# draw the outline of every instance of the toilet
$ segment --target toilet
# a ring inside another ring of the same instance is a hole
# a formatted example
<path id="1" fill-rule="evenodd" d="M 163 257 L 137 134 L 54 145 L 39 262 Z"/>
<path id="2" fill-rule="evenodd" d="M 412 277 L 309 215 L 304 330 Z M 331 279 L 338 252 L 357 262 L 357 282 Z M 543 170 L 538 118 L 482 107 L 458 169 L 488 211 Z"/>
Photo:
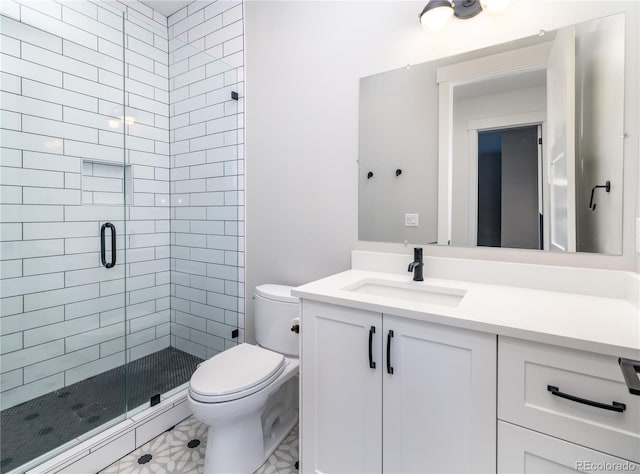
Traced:
<path id="1" fill-rule="evenodd" d="M 205 458 L 204 474 L 249 474 L 257 470 L 272 453 L 298 421 L 298 399 L 299 337 L 292 329 L 299 316 L 299 299 L 291 295 L 289 286 L 268 284 L 257 286 L 255 294 L 255 334 L 257 345 L 243 343 L 216 355 L 199 365 L 190 379 L 188 397 L 188 403 L 195 417 L 209 427 Z"/>

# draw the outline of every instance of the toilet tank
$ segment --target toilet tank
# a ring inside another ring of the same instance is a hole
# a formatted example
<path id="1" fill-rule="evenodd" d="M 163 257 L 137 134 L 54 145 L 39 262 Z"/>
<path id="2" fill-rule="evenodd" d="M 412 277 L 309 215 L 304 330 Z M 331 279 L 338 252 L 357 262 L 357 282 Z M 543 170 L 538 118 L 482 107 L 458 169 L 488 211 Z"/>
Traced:
<path id="1" fill-rule="evenodd" d="M 255 310 L 254 314 L 255 336 L 257 343 L 263 347 L 288 356 L 299 356 L 299 335 L 291 331 L 292 320 L 299 317 L 300 312 L 299 299 L 291 294 L 292 287 L 282 285 L 266 284 L 255 287 Z"/>

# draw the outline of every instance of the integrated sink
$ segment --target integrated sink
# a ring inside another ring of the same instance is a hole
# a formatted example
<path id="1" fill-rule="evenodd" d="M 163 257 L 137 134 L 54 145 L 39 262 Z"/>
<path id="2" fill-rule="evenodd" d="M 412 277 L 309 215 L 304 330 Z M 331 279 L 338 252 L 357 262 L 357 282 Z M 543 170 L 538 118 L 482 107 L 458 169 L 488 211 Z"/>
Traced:
<path id="1" fill-rule="evenodd" d="M 398 282 L 389 280 L 375 279 L 366 279 L 344 288 L 344 290 L 361 294 L 366 294 L 397 299 L 453 307 L 457 306 L 462 300 L 466 293 L 466 289 L 443 287 L 424 284 L 417 282 Z"/>

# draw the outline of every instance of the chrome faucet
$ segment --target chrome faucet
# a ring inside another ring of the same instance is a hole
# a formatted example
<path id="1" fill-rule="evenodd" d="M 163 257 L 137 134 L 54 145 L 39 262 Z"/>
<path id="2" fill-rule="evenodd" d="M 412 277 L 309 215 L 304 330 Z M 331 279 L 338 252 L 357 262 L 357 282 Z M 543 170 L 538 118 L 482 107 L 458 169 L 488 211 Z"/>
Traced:
<path id="1" fill-rule="evenodd" d="M 424 281 L 423 276 L 423 265 L 424 267 L 423 258 L 423 248 L 414 248 L 414 261 L 409 264 L 408 268 L 408 272 L 414 272 L 413 281 Z"/>

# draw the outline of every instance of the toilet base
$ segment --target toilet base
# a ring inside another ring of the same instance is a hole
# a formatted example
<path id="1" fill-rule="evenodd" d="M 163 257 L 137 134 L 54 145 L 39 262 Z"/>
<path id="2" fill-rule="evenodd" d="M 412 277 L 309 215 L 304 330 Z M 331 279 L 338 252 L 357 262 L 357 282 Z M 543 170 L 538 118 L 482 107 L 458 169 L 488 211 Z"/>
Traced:
<path id="1" fill-rule="evenodd" d="M 275 451 L 298 422 L 298 410 L 293 410 L 287 415 L 283 416 L 281 420 L 274 426 L 270 435 L 264 437 L 264 449 L 265 453 L 264 458 L 258 467 L 260 467 Z"/>
<path id="2" fill-rule="evenodd" d="M 227 426 L 209 427 L 205 458 L 204 474 L 247 474 L 255 472 L 270 456 L 295 426 L 298 420 L 298 411 L 294 409 L 282 416 L 273 426 L 269 435 L 263 437 L 260 416 L 245 418 Z"/>
<path id="3" fill-rule="evenodd" d="M 227 473 L 231 474 L 252 473 L 257 469 L 256 465 L 260 466 L 263 450 L 262 432 L 259 417 L 255 416 L 239 420 L 233 424 L 222 427 L 209 426 L 205 458 L 204 474 Z"/>
<path id="4" fill-rule="evenodd" d="M 286 368 L 270 388 L 240 399 L 216 403 L 204 403 L 194 399 L 190 392 L 187 398 L 190 407 L 196 418 L 209 426 L 205 458 L 204 474 L 250 474 L 259 468 L 275 450 L 295 425 L 298 419 L 298 360 L 288 361 Z"/>

